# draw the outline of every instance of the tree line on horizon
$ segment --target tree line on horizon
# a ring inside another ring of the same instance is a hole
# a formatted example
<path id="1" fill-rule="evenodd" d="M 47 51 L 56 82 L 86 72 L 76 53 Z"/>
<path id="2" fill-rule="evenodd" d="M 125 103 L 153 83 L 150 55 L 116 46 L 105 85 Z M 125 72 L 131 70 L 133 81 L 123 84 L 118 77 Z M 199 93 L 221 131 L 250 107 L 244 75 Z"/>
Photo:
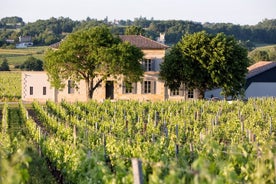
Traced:
<path id="1" fill-rule="evenodd" d="M 201 23 L 192 21 L 180 20 L 160 20 L 148 19 L 144 17 L 135 18 L 134 20 L 126 20 L 108 21 L 108 17 L 103 20 L 92 19 L 88 17 L 86 20 L 79 21 L 75 21 L 67 17 L 52 18 L 45 20 L 39 20 L 29 23 L 25 23 L 21 17 L 5 17 L 0 20 L 0 47 L 6 44 L 6 39 L 12 39 L 18 41 L 18 36 L 32 36 L 33 43 L 38 46 L 45 45 L 49 45 L 59 41 L 65 37 L 69 33 L 71 33 L 83 28 L 92 27 L 102 25 L 106 25 L 111 28 L 113 34 L 121 35 L 125 34 L 126 28 L 130 26 L 135 26 L 140 27 L 144 30 L 143 32 L 144 36 L 148 37 L 154 40 L 158 37 L 160 33 L 165 33 L 166 44 L 173 45 L 179 41 L 184 35 L 188 33 L 190 34 L 204 30 L 212 34 L 216 34 L 222 32 L 228 35 L 233 35 L 238 40 L 242 41 L 249 50 L 254 48 L 254 44 L 258 43 L 271 44 L 276 44 L 276 19 L 266 19 L 255 25 L 238 25 L 230 23 Z"/>

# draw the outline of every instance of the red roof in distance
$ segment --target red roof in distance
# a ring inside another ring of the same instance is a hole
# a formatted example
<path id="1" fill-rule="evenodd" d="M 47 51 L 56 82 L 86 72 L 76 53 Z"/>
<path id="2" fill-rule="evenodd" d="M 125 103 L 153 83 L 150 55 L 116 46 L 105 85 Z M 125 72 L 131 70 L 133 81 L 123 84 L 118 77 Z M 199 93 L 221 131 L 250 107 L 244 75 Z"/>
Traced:
<path id="1" fill-rule="evenodd" d="M 121 35 L 119 36 L 124 42 L 128 42 L 133 45 L 141 49 L 166 49 L 170 47 L 166 45 L 150 39 L 140 35 Z"/>

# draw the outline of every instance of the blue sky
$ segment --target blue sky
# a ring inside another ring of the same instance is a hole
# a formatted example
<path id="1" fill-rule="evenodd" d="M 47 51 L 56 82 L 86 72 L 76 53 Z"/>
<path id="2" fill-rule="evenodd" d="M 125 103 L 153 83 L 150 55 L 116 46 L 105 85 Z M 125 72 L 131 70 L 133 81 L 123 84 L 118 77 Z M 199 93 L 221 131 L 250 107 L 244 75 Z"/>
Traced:
<path id="1" fill-rule="evenodd" d="M 142 16 L 148 19 L 154 18 L 156 20 L 168 20 L 172 19 L 181 20 L 189 20 L 203 23 L 206 22 L 213 22 L 217 23 L 221 22 L 238 24 L 243 25 L 247 24 L 252 25 L 256 24 L 266 18 L 269 19 L 276 19 L 276 0 L 1 0 L 0 5 L 0 19 L 4 17 L 15 16 L 22 17 L 25 22 L 33 22 L 39 19 L 48 19 L 51 17 L 68 17 L 74 20 L 84 20 L 88 17 L 100 20 L 104 19 L 107 16 L 109 20 L 120 19 L 126 20 L 127 19 L 133 20 L 138 17 Z"/>

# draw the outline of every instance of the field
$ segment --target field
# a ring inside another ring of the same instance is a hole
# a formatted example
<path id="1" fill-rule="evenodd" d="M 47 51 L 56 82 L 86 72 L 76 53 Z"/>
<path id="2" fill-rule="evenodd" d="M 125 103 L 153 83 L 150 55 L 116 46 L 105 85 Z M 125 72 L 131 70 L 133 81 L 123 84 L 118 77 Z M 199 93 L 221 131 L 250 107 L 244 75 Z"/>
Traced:
<path id="1" fill-rule="evenodd" d="M 13 71 L 15 72 L 0 72 L 0 102 L 7 101 L 18 101 L 21 97 L 21 72 Z"/>
<path id="2" fill-rule="evenodd" d="M 211 101 L 161 102 L 157 103 L 147 102 L 121 101 L 116 102 L 106 101 L 102 103 L 91 102 L 85 103 L 69 103 L 63 102 L 59 104 L 48 101 L 44 106 L 34 101 L 32 109 L 27 109 L 21 104 L 20 109 L 22 122 L 26 128 L 26 135 L 30 136 L 32 141 L 37 144 L 40 151 L 50 162 L 58 181 L 62 181 L 66 183 L 133 183 L 137 176 L 133 171 L 137 167 L 139 178 L 143 178 L 143 183 L 257 183 L 276 183 L 276 146 L 275 142 L 276 122 L 275 99 L 269 98 L 267 99 L 251 99 L 247 102 L 236 101 L 231 104 L 225 101 L 215 102 Z"/>
<path id="3" fill-rule="evenodd" d="M 44 46 L 42 47 L 31 47 L 23 49 L 0 49 L 0 60 L 2 63 L 3 58 L 6 58 L 8 61 L 11 70 L 14 70 L 14 67 L 23 63 L 28 57 L 32 56 L 41 60 L 43 60 L 45 50 L 48 48 Z"/>

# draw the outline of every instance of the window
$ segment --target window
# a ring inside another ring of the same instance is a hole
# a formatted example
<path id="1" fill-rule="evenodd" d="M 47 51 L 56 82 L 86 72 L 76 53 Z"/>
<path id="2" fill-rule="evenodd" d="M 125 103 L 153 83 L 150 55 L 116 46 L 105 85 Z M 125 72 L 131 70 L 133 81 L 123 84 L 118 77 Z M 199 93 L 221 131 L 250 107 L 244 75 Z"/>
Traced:
<path id="1" fill-rule="evenodd" d="M 144 59 L 143 62 L 143 64 L 145 71 L 153 71 L 154 70 L 153 67 L 153 60 L 149 59 Z"/>
<path id="2" fill-rule="evenodd" d="M 188 92 L 188 98 L 194 98 L 194 90 L 193 89 L 189 89 Z"/>
<path id="3" fill-rule="evenodd" d="M 144 81 L 144 93 L 146 94 L 147 93 L 151 93 L 151 81 Z"/>
<path id="4" fill-rule="evenodd" d="M 74 92 L 74 81 L 72 80 L 68 80 L 68 94 L 73 94 Z"/>
<path id="5" fill-rule="evenodd" d="M 46 95 L 46 87 L 43 87 L 43 95 Z"/>
<path id="6" fill-rule="evenodd" d="M 184 92 L 185 88 L 184 84 L 181 84 L 179 88 L 174 90 L 170 90 L 170 96 L 184 96 Z"/>
<path id="7" fill-rule="evenodd" d="M 33 95 L 33 86 L 30 86 L 30 95 Z"/>
<path id="8" fill-rule="evenodd" d="M 149 93 L 155 94 L 156 85 L 156 81 L 150 80 L 145 80 L 147 81 L 143 81 L 142 86 L 142 94 L 151 94 Z"/>
<path id="9" fill-rule="evenodd" d="M 125 82 L 125 93 L 132 93 L 132 84 L 128 82 Z"/>
<path id="10" fill-rule="evenodd" d="M 175 90 L 171 90 L 171 96 L 177 96 L 181 93 L 179 93 L 179 89 Z"/>
<path id="11" fill-rule="evenodd" d="M 135 94 L 136 93 L 137 83 L 123 82 L 123 93 L 126 94 L 132 94 L 130 93 Z"/>

